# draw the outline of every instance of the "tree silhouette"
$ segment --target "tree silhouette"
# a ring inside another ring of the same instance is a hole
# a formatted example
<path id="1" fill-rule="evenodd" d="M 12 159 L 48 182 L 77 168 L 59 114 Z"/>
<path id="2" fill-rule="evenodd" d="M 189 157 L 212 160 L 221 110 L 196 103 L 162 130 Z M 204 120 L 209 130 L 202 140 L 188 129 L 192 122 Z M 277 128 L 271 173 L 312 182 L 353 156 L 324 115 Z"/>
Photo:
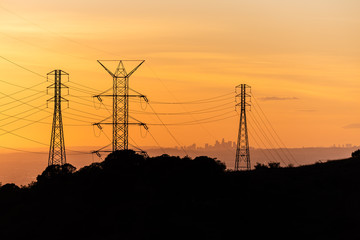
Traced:
<path id="1" fill-rule="evenodd" d="M 360 158 L 360 149 L 357 150 L 353 152 L 352 153 L 352 157 L 355 158 Z"/>
<path id="2" fill-rule="evenodd" d="M 37 176 L 37 182 L 33 185 L 41 185 L 56 184 L 61 185 L 62 183 L 70 180 L 73 174 L 76 170 L 76 168 L 70 164 L 66 163 L 68 164 L 60 165 L 51 165 L 46 168 L 43 172 L 42 174 Z"/>
<path id="3" fill-rule="evenodd" d="M 0 239 L 105 239 L 145 239 L 160 238 L 183 239 L 190 236 L 200 239 L 231 239 L 233 233 L 245 230 L 252 234 L 252 239 L 277 237 L 287 239 L 296 232 L 297 236 L 323 239 L 338 236 L 342 239 L 358 239 L 360 235 L 357 224 L 360 211 L 358 205 L 360 201 L 359 178 L 360 161 L 352 158 L 344 160 L 291 168 L 283 168 L 276 171 L 269 168 L 280 168 L 280 163 L 273 162 L 268 165 L 257 163 L 255 169 L 267 168 L 265 171 L 225 171 L 225 165 L 215 158 L 201 156 L 193 158 L 165 155 L 154 157 L 146 157 L 130 150 L 113 152 L 103 162 L 95 163 L 77 170 L 70 164 L 48 166 L 39 176 L 34 183 L 20 188 L 14 184 L 6 184 L 0 188 Z"/>
<path id="4" fill-rule="evenodd" d="M 269 162 L 268 165 L 270 169 L 280 168 L 280 162 Z"/>
<path id="5" fill-rule="evenodd" d="M 257 162 L 254 166 L 254 167 L 256 170 L 263 169 L 268 169 L 269 167 L 267 165 L 260 163 Z"/>

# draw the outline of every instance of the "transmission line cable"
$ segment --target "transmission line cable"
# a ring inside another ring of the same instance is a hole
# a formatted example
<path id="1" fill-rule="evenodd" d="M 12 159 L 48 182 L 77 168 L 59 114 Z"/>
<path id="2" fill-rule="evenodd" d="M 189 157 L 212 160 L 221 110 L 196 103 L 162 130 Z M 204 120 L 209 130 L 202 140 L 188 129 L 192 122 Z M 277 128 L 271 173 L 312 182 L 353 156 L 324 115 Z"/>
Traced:
<path id="1" fill-rule="evenodd" d="M 233 113 L 233 111 L 225 113 L 220 116 L 218 115 L 206 118 L 201 119 L 199 120 L 195 120 L 186 122 L 174 123 L 149 123 L 146 125 L 164 125 L 164 124 L 168 126 L 185 125 L 197 125 L 205 123 L 209 123 L 221 121 L 227 119 L 236 117 L 238 115 L 233 115 L 224 117 L 225 114 Z M 213 120 L 209 120 L 211 119 L 218 118 L 218 117 L 222 117 L 221 118 Z"/>
<path id="2" fill-rule="evenodd" d="M 43 106 L 43 104 L 39 106 L 38 105 L 35 109 L 35 107 L 21 112 L 22 113 L 18 113 L 16 114 L 17 116 L 18 117 L 19 117 L 24 114 L 31 111 L 40 109 L 41 106 Z M 4 112 L 6 111 L 1 111 L 0 114 L 5 115 L 9 115 L 6 118 L 0 119 L 0 121 L 4 121 L 10 118 L 12 118 L 10 117 L 15 115 L 5 114 Z M 47 109 L 45 108 L 41 110 L 47 112 L 45 109 Z"/>
<path id="3" fill-rule="evenodd" d="M 254 114 L 249 114 L 250 118 L 252 119 L 255 124 L 255 125 L 259 130 L 272 149 L 276 154 L 281 162 L 282 162 L 286 165 L 285 161 L 283 159 L 279 153 L 275 148 L 270 140 L 266 134 L 264 130 L 261 126 L 258 121 L 253 115 Z"/>
<path id="4" fill-rule="evenodd" d="M 131 145 L 131 146 L 135 148 L 141 152 L 145 152 L 145 151 L 141 149 L 141 148 L 131 136 L 129 136 L 129 139 L 134 143 L 129 145 Z"/>
<path id="5" fill-rule="evenodd" d="M 48 152 L 41 152 L 31 151 L 19 149 L 10 147 L 0 146 L 0 148 L 11 150 L 15 151 L 28 153 L 35 154 L 46 154 L 47 156 Z"/>
<path id="6" fill-rule="evenodd" d="M 37 113 L 43 110 L 44 109 L 41 109 L 37 111 L 37 112 L 29 114 L 25 116 L 21 117 L 9 115 L 8 116 L 12 118 L 14 118 L 16 119 L 12 121 L 4 124 L 0 125 L 0 127 L 3 127 L 19 121 L 21 120 L 26 121 L 34 122 L 38 123 L 42 123 L 44 122 L 40 122 L 32 120 L 26 119 L 27 117 L 32 116 Z M 0 114 L 4 114 L 2 113 L 0 113 Z"/>
<path id="7" fill-rule="evenodd" d="M 85 89 L 89 89 L 90 91 L 88 92 L 92 91 L 94 91 L 90 93 L 92 94 L 96 94 L 98 91 L 99 90 L 88 86 L 83 85 L 76 82 L 70 82 L 72 83 L 79 86 L 80 87 L 84 88 Z"/>
<path id="8" fill-rule="evenodd" d="M 6 83 L 6 84 L 21 88 L 23 89 L 16 92 L 11 93 L 10 95 L 12 95 L 12 96 L 25 91 L 28 90 L 39 92 L 45 92 L 43 91 L 32 89 L 42 84 L 46 83 L 46 81 L 42 82 L 39 83 L 30 87 L 24 87 L 16 84 L 10 83 L 6 81 L 2 80 L 0 80 L 0 82 Z M 0 97 L 0 99 L 6 98 L 8 96 L 2 96 L 4 97 Z"/>
<path id="9" fill-rule="evenodd" d="M 151 109 L 155 114 L 156 116 L 167 131 L 172 138 L 178 145 L 187 156 L 188 154 L 184 148 L 175 137 L 171 132 L 167 126 L 166 126 L 154 109 L 150 103 L 148 103 L 148 104 Z"/>
<path id="10" fill-rule="evenodd" d="M 19 15 L 12 11 L 0 5 L 0 9 L 1 8 L 5 11 L 11 14 L 36 27 L 52 34 L 53 35 L 63 39 L 67 41 L 82 47 L 84 47 L 101 52 L 113 55 L 114 53 L 109 52 L 102 49 L 97 48 L 86 44 L 85 43 L 81 43 L 70 38 L 64 36 L 58 33 L 59 32 L 52 31 L 39 25 L 20 15 Z"/>
<path id="11" fill-rule="evenodd" d="M 294 156 L 289 150 L 277 133 L 274 128 L 273 126 L 265 114 L 261 107 L 258 103 L 257 98 L 253 95 L 252 95 L 254 99 L 256 104 L 262 113 L 264 117 L 275 134 L 276 135 L 280 142 L 284 147 L 293 160 L 299 165 L 299 164 Z"/>
<path id="12" fill-rule="evenodd" d="M 20 42 L 24 43 L 33 47 L 34 47 L 58 54 L 64 55 L 65 56 L 69 56 L 71 57 L 80 59 L 90 61 L 88 58 L 76 55 L 70 54 L 66 52 L 62 51 L 57 51 L 53 49 L 45 47 L 42 45 L 35 44 L 31 42 L 27 41 L 26 41 L 23 39 L 17 38 L 8 34 L 4 33 L 5 32 L 0 32 L 0 34 L 1 34 L 11 39 L 13 39 Z"/>
<path id="13" fill-rule="evenodd" d="M 24 139 L 28 140 L 29 141 L 43 145 L 48 146 L 48 144 L 32 139 L 31 139 L 27 137 L 22 136 L 18 134 L 14 133 L 13 132 L 21 129 L 31 125 L 37 122 L 33 122 L 31 123 L 30 123 L 26 125 L 19 127 L 15 129 L 13 129 L 10 131 L 0 128 L 1 131 L 4 131 L 4 133 L 1 133 L 0 136 L 2 136 L 8 134 Z M 37 121 L 41 121 L 45 119 L 46 118 L 48 118 L 48 116 L 44 118 L 43 118 Z"/>
<path id="14" fill-rule="evenodd" d="M 249 134 L 251 138 L 251 140 L 255 142 L 255 143 L 258 147 L 258 150 L 262 152 L 262 153 L 266 158 L 269 161 L 263 161 L 266 163 L 271 162 L 270 158 L 269 157 L 265 152 L 265 151 L 258 142 L 250 130 Z M 250 127 L 250 124 L 249 125 Z"/>
<path id="15" fill-rule="evenodd" d="M 22 101 L 20 100 L 24 100 L 28 98 L 36 96 L 40 94 L 39 92 L 32 95 L 31 95 L 17 99 L 11 96 L 12 95 L 5 94 L 1 92 L 0 93 L 3 95 L 10 98 L 14 99 L 13 101 L 5 103 L 2 104 L 1 107 L 17 102 Z M 38 100 L 40 98 L 38 97 L 34 98 L 33 100 L 27 101 L 29 102 L 34 100 Z M 40 96 L 42 97 L 47 95 L 43 93 L 44 94 Z"/>
<path id="16" fill-rule="evenodd" d="M 0 113 L 1 114 L 7 116 L 7 118 L 6 119 L 11 118 L 14 118 L 18 120 L 19 121 L 24 121 L 36 123 L 50 125 L 53 123 L 47 122 L 43 122 L 35 120 L 28 119 L 24 117 L 19 117 L 2 113 Z M 77 124 L 66 124 L 65 128 L 66 127 L 70 127 L 77 126 L 75 127 L 83 126 L 87 126 L 87 127 L 91 126 L 90 122 L 86 122 L 90 124 L 81 124 L 83 125 Z M 85 122 L 85 121 L 72 118 L 70 118 L 67 116 L 66 115 L 66 119 L 77 120 L 83 122 Z M 15 121 L 1 125 L 0 126 L 1 127 L 5 126 L 14 122 L 17 122 Z M 33 114 L 33 113 L 29 115 L 30 116 L 34 115 Z M 5 120 L 5 119 L 1 119 L 0 120 Z M 34 109 L 29 109 L 32 110 Z M 42 111 L 41 109 L 40 111 Z M 49 116 L 50 118 L 50 115 Z"/>
<path id="17" fill-rule="evenodd" d="M 35 98 L 30 100 L 29 100 L 25 102 L 21 100 L 16 99 L 16 100 L 21 103 L 20 104 L 10 107 L 4 110 L 1 110 L 1 112 L 13 111 L 13 110 L 24 106 L 24 104 L 31 107 L 31 108 L 35 109 L 39 109 L 41 107 L 35 107 L 32 105 L 28 103 L 38 100 L 40 98 Z M 15 99 L 14 97 L 13 99 Z"/>
<path id="18" fill-rule="evenodd" d="M 89 123 L 90 125 L 90 123 L 95 121 L 95 122 L 99 119 L 93 118 L 91 118 L 87 116 L 79 115 L 81 114 L 72 113 L 67 111 L 63 111 L 64 116 L 65 115 L 69 115 L 74 116 L 79 118 L 72 118 L 74 119 L 85 122 L 85 123 Z M 78 119 L 81 118 L 83 119 Z M 85 119 L 87 120 L 84 120 Z"/>
<path id="19" fill-rule="evenodd" d="M 67 148 L 66 147 L 66 151 L 74 152 L 78 154 L 70 154 L 72 153 L 68 154 L 67 152 L 67 155 L 88 155 L 93 154 L 91 152 L 87 152 L 83 151 L 74 150 Z"/>
<path id="20" fill-rule="evenodd" d="M 271 150 L 273 150 L 266 145 L 268 144 L 265 144 L 262 138 L 257 131 L 254 126 L 253 127 L 251 123 L 249 125 L 250 129 L 251 127 L 251 132 L 255 133 L 255 134 L 257 138 L 262 144 L 264 147 L 264 151 L 267 150 L 268 150 L 268 151 L 271 156 L 271 158 L 274 160 L 270 160 L 269 156 L 266 154 L 265 153 L 266 158 L 270 161 L 269 162 L 273 161 L 275 162 L 277 161 L 275 156 L 274 155 Z"/>
<path id="21" fill-rule="evenodd" d="M 275 144 L 276 144 L 279 149 L 279 151 L 281 151 L 284 157 L 290 162 L 291 162 L 287 155 L 283 149 L 279 144 L 275 138 L 272 133 L 267 126 L 267 125 L 264 121 L 262 117 L 257 110 L 256 106 L 255 108 L 254 106 L 253 108 L 260 119 L 260 120 L 265 127 L 270 136 Z"/>
<path id="22" fill-rule="evenodd" d="M 156 104 L 185 104 L 202 104 L 207 103 L 218 102 L 226 100 L 230 100 L 232 98 L 225 98 L 217 99 L 217 97 L 212 97 L 214 98 L 202 99 L 191 101 L 177 102 L 173 102 L 155 101 L 151 101 L 151 103 Z M 228 95 L 230 94 L 225 94 Z M 224 96 L 226 95 L 221 95 Z"/>
<path id="23" fill-rule="evenodd" d="M 199 114 L 203 114 L 217 112 L 221 112 L 225 110 L 232 109 L 233 109 L 233 106 L 231 106 L 224 108 L 224 104 L 214 107 L 208 108 L 191 111 L 185 112 L 161 112 L 156 114 L 161 115 L 182 115 Z M 141 114 L 155 114 L 151 112 L 138 111 L 134 110 L 131 112 Z M 232 102 L 231 104 L 233 104 Z"/>
<path id="24" fill-rule="evenodd" d="M 177 103 L 179 102 L 177 98 L 175 96 L 168 88 L 164 82 L 162 80 L 152 68 L 147 61 L 146 63 L 145 61 L 145 65 L 148 67 L 155 77 L 163 86 L 176 101 Z M 200 123 L 201 128 L 211 137 L 216 140 L 216 139 L 212 133 L 202 124 L 204 123 Z M 184 104 L 180 104 L 184 111 L 188 112 L 189 111 L 185 108 Z M 193 114 L 191 113 L 189 114 L 193 120 L 197 120 Z M 232 92 L 230 93 L 228 93 L 229 95 L 234 93 Z M 230 151 L 227 147 L 227 151 L 231 152 Z M 227 94 L 223 94 L 225 95 L 220 95 L 222 96 L 227 95 Z M 218 95 L 217 97 L 219 97 Z M 219 121 L 221 121 L 220 119 Z"/>
<path id="25" fill-rule="evenodd" d="M 73 81 L 69 82 L 68 83 L 69 87 L 70 85 L 72 90 L 73 88 L 76 91 L 91 95 L 96 95 L 98 91 L 93 90 L 89 90 L 88 88 L 77 87 L 75 86 L 71 86 L 72 85 L 74 84 L 77 85 L 76 82 Z"/>
<path id="26" fill-rule="evenodd" d="M 43 78 L 47 79 L 47 77 L 43 75 L 29 69 L 19 64 L 18 64 L 11 60 L 2 56 L 0 56 L 0 58 L 1 58 L 6 61 L 16 66 L 25 70 L 38 76 Z"/>
<path id="27" fill-rule="evenodd" d="M 159 143 L 153 135 L 149 130 L 148 128 L 147 130 L 151 137 L 154 141 L 164 154 L 166 154 L 166 151 L 164 149 Z"/>
<path id="28" fill-rule="evenodd" d="M 73 110 L 77 112 L 83 113 L 88 115 L 97 117 L 101 118 L 104 117 L 96 114 L 95 114 L 84 111 L 77 109 L 75 109 L 69 108 L 69 110 Z M 84 117 L 89 118 L 88 116 L 84 116 Z"/>

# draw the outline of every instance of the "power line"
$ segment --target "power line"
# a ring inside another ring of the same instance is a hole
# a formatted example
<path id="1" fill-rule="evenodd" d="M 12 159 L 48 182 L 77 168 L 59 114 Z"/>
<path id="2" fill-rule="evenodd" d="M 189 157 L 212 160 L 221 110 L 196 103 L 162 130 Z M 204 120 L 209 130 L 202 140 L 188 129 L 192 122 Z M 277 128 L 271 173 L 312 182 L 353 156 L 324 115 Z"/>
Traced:
<path id="1" fill-rule="evenodd" d="M 259 129 L 261 133 L 272 149 L 276 154 L 281 162 L 286 165 L 285 161 L 283 159 L 279 153 L 275 148 L 265 132 L 258 121 L 253 115 L 254 114 L 249 114 L 250 118 L 252 119 L 255 124 L 255 126 Z"/>
<path id="2" fill-rule="evenodd" d="M 249 134 L 251 138 L 251 140 L 253 140 L 258 147 L 258 148 L 263 154 L 267 159 L 269 163 L 270 161 L 271 163 L 271 160 L 267 154 L 266 154 L 264 149 L 261 146 L 257 140 L 258 139 L 262 140 L 258 136 L 256 132 L 257 137 L 255 137 L 252 133 L 252 131 L 249 131 Z M 249 123 L 249 127 L 252 128 L 252 127 Z"/>
<path id="3" fill-rule="evenodd" d="M 88 86 L 87 86 L 74 82 L 68 82 L 76 85 L 79 85 L 77 86 L 82 87 L 86 89 L 90 89 L 92 91 L 94 91 L 90 93 L 92 94 L 96 94 L 98 91 L 99 90 Z"/>
<path id="4" fill-rule="evenodd" d="M 9 81 L 0 80 L 0 82 L 6 83 L 6 84 L 14 86 L 20 88 L 22 88 L 22 90 L 15 92 L 14 92 L 9 95 L 15 95 L 17 94 L 25 91 L 28 90 L 39 92 L 44 92 L 42 91 L 33 89 L 33 88 L 45 83 L 46 83 L 46 81 L 39 83 L 30 87 L 24 87 L 13 83 L 7 82 Z M 0 99 L 6 98 L 6 96 L 2 97 L 0 97 Z"/>
<path id="5" fill-rule="evenodd" d="M 154 125 L 152 126 L 160 125 L 173 126 L 190 125 L 198 125 L 206 123 L 211 123 L 220 121 L 236 117 L 236 115 L 232 114 L 234 115 L 224 117 L 223 115 L 231 113 L 233 113 L 232 111 L 230 112 L 226 112 L 228 113 L 223 114 L 221 118 L 213 120 L 209 120 L 211 119 L 219 117 L 218 115 L 198 120 L 188 121 L 188 122 L 170 123 L 149 123 L 146 125 Z"/>
<path id="6" fill-rule="evenodd" d="M 169 93 L 177 103 L 179 103 L 178 99 L 175 96 L 168 88 L 164 83 L 162 80 L 152 68 L 146 61 L 145 65 L 148 67 L 155 77 L 163 86 Z M 204 131 L 210 136 L 214 139 L 216 139 L 206 127 L 201 123 L 199 123 L 199 124 Z M 184 104 L 179 104 L 187 113 L 189 111 L 186 109 Z M 189 114 L 194 121 L 196 121 L 197 120 L 191 112 L 190 114 Z M 231 151 L 227 148 L 226 147 L 227 151 Z M 232 94 L 234 93 L 229 93 L 229 95 Z"/>
<path id="7" fill-rule="evenodd" d="M 98 121 L 98 119 L 87 117 L 89 116 L 85 116 L 78 114 L 74 113 L 70 113 L 70 112 L 64 110 L 63 114 L 65 115 L 69 115 L 81 118 L 88 120 L 87 121 L 80 119 L 76 118 L 72 118 L 70 119 L 75 119 L 79 121 L 82 121 L 86 123 L 90 123 L 94 121 Z M 80 110 L 75 110 L 78 111 Z"/>
<path id="8" fill-rule="evenodd" d="M 39 121 L 41 121 L 48 117 L 47 115 L 46 117 L 34 122 L 28 124 L 17 128 L 10 131 L 0 128 L 0 130 L 6 132 L 1 134 L 0 135 L 1 136 L 2 136 L 6 134 L 10 134 L 17 137 L 30 141 L 36 143 L 43 145 L 48 146 L 48 144 L 32 139 L 31 139 L 27 137 L 25 137 L 21 135 L 13 133 L 13 132 L 26 127 L 31 125 Z"/>
<path id="9" fill-rule="evenodd" d="M 275 134 L 280 142 L 284 147 L 285 149 L 293 160 L 299 165 L 299 164 L 294 156 L 289 150 L 277 133 L 274 128 L 273 126 L 265 114 L 260 105 L 259 105 L 257 100 L 255 96 L 253 96 L 254 99 L 256 104 L 260 110 L 264 117 L 267 122 L 272 130 Z"/>
<path id="10" fill-rule="evenodd" d="M 89 151 L 90 152 L 82 151 L 74 150 L 67 148 L 66 151 L 68 151 L 76 153 L 77 154 L 70 154 L 72 153 L 68 154 L 67 152 L 67 155 L 88 155 L 93 154 Z"/>
<path id="11" fill-rule="evenodd" d="M 18 99 L 15 98 L 10 95 L 2 93 L 1 91 L 0 94 L 4 95 L 6 97 L 13 99 L 13 101 L 5 103 L 2 104 L 1 107 L 17 102 L 21 102 L 21 101 L 31 97 L 37 96 L 37 97 L 32 100 L 28 100 L 27 102 L 32 102 L 30 101 L 38 100 L 39 98 L 37 95 L 41 94 L 41 92 L 38 92 L 32 95 L 31 95 Z M 40 97 L 45 96 L 47 95 L 43 93 Z M 9 109 L 14 109 L 12 108 L 11 108 Z"/>
<path id="12" fill-rule="evenodd" d="M 76 84 L 74 85 L 79 85 L 72 81 L 71 82 L 67 82 L 69 83 L 67 84 L 71 86 L 72 91 L 73 90 L 87 94 L 89 94 L 89 96 L 95 95 L 98 93 L 94 90 L 87 90 L 91 88 L 85 88 L 87 89 L 80 87 L 72 86 L 70 85 Z"/>
<path id="13" fill-rule="evenodd" d="M 31 111 L 41 109 L 39 108 L 43 105 L 40 105 L 40 106 L 29 109 L 16 114 L 17 117 L 19 117 L 24 114 Z M 6 118 L 0 119 L 0 121 L 4 121 L 12 117 L 13 116 L 15 115 L 5 114 L 4 111 L 1 111 L 0 114 L 7 116 Z M 45 109 L 45 108 L 40 111 L 43 111 L 48 112 Z"/>
<path id="14" fill-rule="evenodd" d="M 50 33 L 56 36 L 74 44 L 91 49 L 101 52 L 105 53 L 110 54 L 112 55 L 113 53 L 88 45 L 84 43 L 81 43 L 72 39 L 69 38 L 62 35 L 57 32 L 52 31 L 39 25 L 20 15 L 19 15 L 12 11 L 0 5 L 0 9 L 1 8 L 7 12 L 23 20 L 24 21 L 29 23 L 37 27 L 38 28 Z"/>
<path id="15" fill-rule="evenodd" d="M 77 112 L 84 113 L 84 114 L 97 117 L 102 118 L 103 116 L 91 113 L 77 109 L 68 108 L 68 110 L 73 110 Z M 72 114 L 72 115 L 76 115 L 82 117 L 89 118 L 88 116 L 84 116 L 76 114 Z M 94 119 L 93 117 L 92 119 Z"/>
<path id="16" fill-rule="evenodd" d="M 254 132 L 256 136 L 256 140 L 257 139 L 261 142 L 265 149 L 267 149 L 271 156 L 274 162 L 275 160 L 276 162 L 276 157 L 274 157 L 274 156 L 271 150 L 272 150 L 271 148 L 267 147 L 267 144 L 265 144 L 261 136 L 260 136 L 255 128 L 255 127 L 252 126 L 251 122 L 249 122 L 249 126 L 251 129 L 250 133 L 253 132 Z M 271 161 L 267 155 L 265 153 L 266 158 L 270 161 L 269 162 Z M 255 139 L 254 136 L 253 139 Z"/>
<path id="17" fill-rule="evenodd" d="M 32 101 L 39 99 L 38 98 L 30 100 L 30 101 L 25 102 L 21 100 L 13 98 L 12 96 L 8 96 L 11 98 L 16 100 L 17 101 L 21 103 L 21 104 L 11 108 L 5 109 L 7 110 L 2 110 L 2 112 L 4 112 L 10 110 L 11 110 L 20 106 L 26 105 L 36 109 L 39 109 L 39 107 L 35 107 L 32 105 L 28 103 Z M 45 111 L 44 109 L 43 111 Z"/>
<path id="18" fill-rule="evenodd" d="M 224 96 L 226 96 L 230 95 L 228 92 L 228 94 L 224 94 L 216 97 L 210 98 L 201 99 L 189 101 L 179 102 L 173 102 L 155 101 L 151 101 L 151 103 L 156 104 L 200 104 L 216 102 L 227 100 L 231 99 L 228 97 L 224 98 Z M 231 94 L 233 94 L 232 92 Z M 221 97 L 223 98 L 220 98 Z"/>
<path id="19" fill-rule="evenodd" d="M 154 109 L 150 103 L 148 104 L 152 111 L 154 112 L 156 116 L 167 131 L 172 138 L 178 145 L 187 156 L 188 154 L 181 144 L 179 142 L 171 132 L 167 126 L 166 126 Z"/>
<path id="20" fill-rule="evenodd" d="M 164 154 L 166 154 L 166 151 L 164 149 L 159 143 L 153 135 L 149 130 L 148 128 L 147 130 L 148 132 L 154 141 Z"/>
<path id="21" fill-rule="evenodd" d="M 0 56 L 0 58 L 1 58 L 6 61 L 16 66 L 25 70 L 38 76 L 46 79 L 46 76 L 43 75 L 29 69 L 19 64 L 18 64 L 11 60 L 2 56 Z"/>
<path id="22" fill-rule="evenodd" d="M 51 125 L 51 123 L 49 122 L 44 122 L 36 120 L 27 119 L 26 117 L 31 116 L 33 116 L 34 113 L 28 115 L 24 117 L 20 117 L 12 115 L 4 114 L 5 113 L 0 113 L 1 114 L 7 116 L 6 120 L 9 118 L 14 118 L 17 120 L 1 125 L 0 126 L 1 127 L 8 125 L 17 121 L 25 121 L 29 122 L 42 124 Z M 91 126 L 90 122 L 74 118 L 69 117 L 67 116 L 66 118 L 71 120 L 78 121 L 85 123 L 89 123 L 87 124 L 66 124 L 65 127 L 85 127 L 83 126 L 89 127 Z M 37 112 L 43 111 L 45 109 L 42 109 Z M 34 110 L 35 109 L 30 109 L 30 111 Z M 5 120 L 5 119 L 1 119 L 0 120 Z M 24 111 L 23 113 L 25 113 Z M 50 118 L 50 115 L 49 116 Z"/>
<path id="23" fill-rule="evenodd" d="M 252 108 L 254 109 L 256 114 L 257 114 L 260 119 L 260 120 L 265 127 L 265 128 L 267 131 L 267 132 L 270 136 L 277 147 L 278 147 L 279 151 L 281 151 L 283 155 L 287 160 L 287 161 L 291 163 L 290 159 L 288 157 L 285 153 L 283 149 L 278 143 L 271 132 L 270 131 L 269 129 L 263 120 L 261 116 L 258 112 L 256 108 L 257 107 Z"/>
<path id="24" fill-rule="evenodd" d="M 0 148 L 11 150 L 21 152 L 35 154 L 49 154 L 46 152 L 41 152 L 31 151 L 19 149 L 10 147 L 0 146 Z"/>
<path id="25" fill-rule="evenodd" d="M 225 108 L 223 107 L 227 105 L 222 104 L 217 106 L 209 108 L 195 110 L 191 111 L 183 112 L 161 112 L 156 114 L 161 115 L 170 115 L 168 116 L 177 115 L 184 115 L 199 114 L 203 114 L 217 112 L 221 112 L 225 110 L 232 109 L 235 107 L 231 106 Z M 133 111 L 135 110 L 131 111 L 134 113 L 143 114 L 155 114 L 151 112 L 137 111 Z M 220 108 L 222 109 L 217 109 Z M 232 102 L 231 104 L 233 104 Z M 214 110 L 215 109 L 217 110 Z"/>
<path id="26" fill-rule="evenodd" d="M 0 125 L 0 127 L 3 127 L 18 121 L 23 120 L 21 121 L 26 121 L 36 123 L 43 123 L 45 122 L 33 121 L 35 120 L 26 119 L 27 117 L 32 116 L 37 113 L 43 110 L 44 109 L 41 109 L 37 111 L 37 112 L 29 114 L 23 117 L 14 116 L 5 114 L 4 113 L 0 113 L 1 114 L 8 116 L 8 118 L 14 118 L 16 119 L 12 121 L 4 124 Z M 45 124 L 47 124 L 46 122 Z"/>

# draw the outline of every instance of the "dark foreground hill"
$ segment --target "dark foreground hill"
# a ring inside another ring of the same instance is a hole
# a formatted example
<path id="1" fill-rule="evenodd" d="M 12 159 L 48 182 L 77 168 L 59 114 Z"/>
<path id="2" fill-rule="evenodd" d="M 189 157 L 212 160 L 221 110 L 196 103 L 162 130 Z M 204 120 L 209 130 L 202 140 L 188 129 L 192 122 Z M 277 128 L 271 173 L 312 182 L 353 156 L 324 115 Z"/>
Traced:
<path id="1" fill-rule="evenodd" d="M 360 160 L 354 158 L 295 168 L 262 169 L 246 172 L 227 172 L 223 163 L 207 157 L 198 157 L 194 159 L 165 156 L 146 158 L 131 151 L 121 151 L 110 155 L 104 162 L 92 164 L 77 171 L 70 165 L 48 167 L 38 178 L 36 182 L 27 187 L 20 188 L 12 184 L 6 184 L 0 188 L 0 239 L 166 239 L 298 239 L 360 239 Z"/>

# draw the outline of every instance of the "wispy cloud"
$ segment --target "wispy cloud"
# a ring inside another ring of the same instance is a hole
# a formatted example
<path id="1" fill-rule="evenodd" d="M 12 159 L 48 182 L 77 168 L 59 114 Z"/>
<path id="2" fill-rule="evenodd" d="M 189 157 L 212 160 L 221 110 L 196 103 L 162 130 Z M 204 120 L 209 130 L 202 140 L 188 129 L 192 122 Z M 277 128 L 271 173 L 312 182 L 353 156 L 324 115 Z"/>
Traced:
<path id="1" fill-rule="evenodd" d="M 267 97 L 263 97 L 259 98 L 261 101 L 280 101 L 295 100 L 299 100 L 299 98 L 295 97 L 278 97 L 271 96 Z"/>
<path id="2" fill-rule="evenodd" d="M 343 127 L 343 128 L 348 129 L 360 128 L 360 123 L 352 123 L 354 124 L 349 124 Z"/>

